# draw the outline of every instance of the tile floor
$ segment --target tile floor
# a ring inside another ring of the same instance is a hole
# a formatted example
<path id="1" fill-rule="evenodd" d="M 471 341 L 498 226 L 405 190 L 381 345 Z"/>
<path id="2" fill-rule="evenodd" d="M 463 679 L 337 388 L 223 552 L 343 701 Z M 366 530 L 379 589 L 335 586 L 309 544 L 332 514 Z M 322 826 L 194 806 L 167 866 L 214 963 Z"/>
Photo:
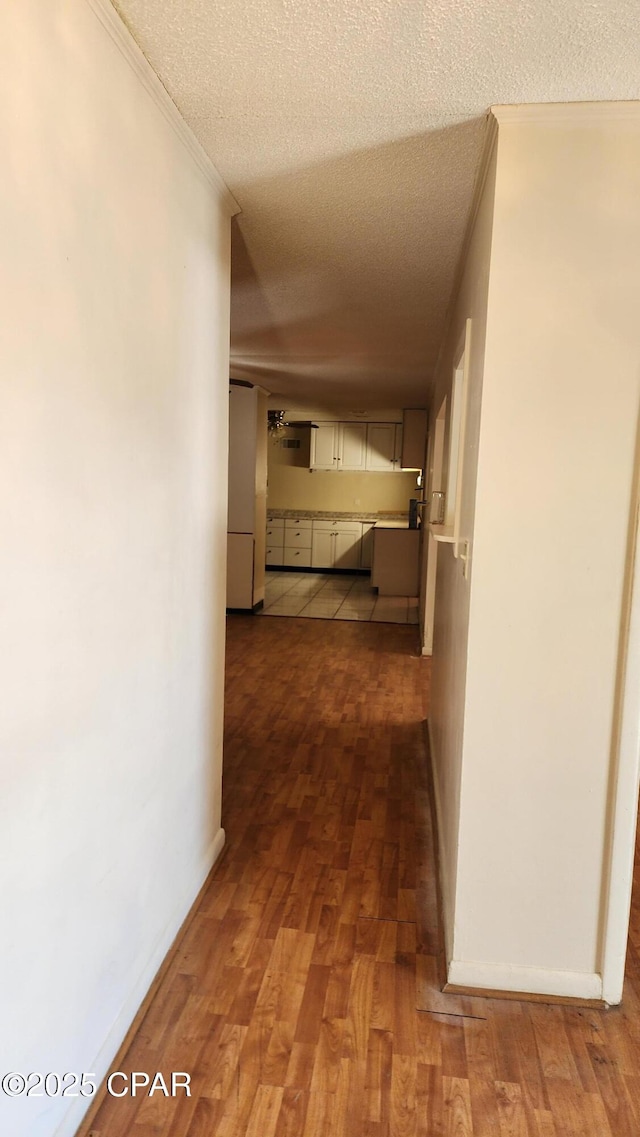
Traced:
<path id="1" fill-rule="evenodd" d="M 300 616 L 314 618 L 418 624 L 418 598 L 378 596 L 377 590 L 371 587 L 370 577 L 350 574 L 296 573 L 267 571 L 265 606 L 259 614 L 277 616 Z"/>

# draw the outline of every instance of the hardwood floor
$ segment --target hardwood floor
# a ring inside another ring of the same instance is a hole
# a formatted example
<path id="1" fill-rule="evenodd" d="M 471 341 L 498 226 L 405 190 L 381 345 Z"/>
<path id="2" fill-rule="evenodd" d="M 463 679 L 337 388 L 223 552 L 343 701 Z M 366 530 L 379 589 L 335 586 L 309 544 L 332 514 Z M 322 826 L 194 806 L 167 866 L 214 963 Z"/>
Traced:
<path id="1" fill-rule="evenodd" d="M 640 1132 L 640 878 L 635 892 L 625 1000 L 621 1008 L 605 1011 L 441 994 L 437 982 L 438 931 L 423 722 L 428 700 L 429 661 L 418 658 L 415 627 L 306 620 L 263 620 L 238 616 L 229 618 L 224 808 L 228 845 L 127 1052 L 112 1069 L 192 1073 L 192 1098 L 106 1098 L 88 1130 L 96 1137 L 494 1137 L 636 1137 Z"/>

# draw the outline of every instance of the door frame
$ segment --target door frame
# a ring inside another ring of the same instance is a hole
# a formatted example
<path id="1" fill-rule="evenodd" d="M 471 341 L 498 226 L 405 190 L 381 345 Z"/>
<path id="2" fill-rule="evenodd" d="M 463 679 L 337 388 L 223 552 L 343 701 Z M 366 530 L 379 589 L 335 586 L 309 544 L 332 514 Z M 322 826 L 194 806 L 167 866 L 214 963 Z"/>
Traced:
<path id="1" fill-rule="evenodd" d="M 609 785 L 608 838 L 603 876 L 603 895 L 600 955 L 603 1001 L 616 1006 L 622 998 L 627 952 L 638 817 L 638 797 L 640 786 L 640 448 L 640 423 L 637 431 L 635 462 L 630 508 L 628 544 L 620 628 Z"/>

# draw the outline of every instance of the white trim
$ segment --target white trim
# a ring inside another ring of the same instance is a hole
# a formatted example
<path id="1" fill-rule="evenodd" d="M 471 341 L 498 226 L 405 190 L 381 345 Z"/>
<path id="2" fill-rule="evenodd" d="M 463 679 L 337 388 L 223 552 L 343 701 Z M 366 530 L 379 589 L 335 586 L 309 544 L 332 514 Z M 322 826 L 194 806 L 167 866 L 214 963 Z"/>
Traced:
<path id="1" fill-rule="evenodd" d="M 600 1000 L 602 996 L 602 977 L 595 973 L 554 970 L 516 965 L 469 962 L 453 959 L 448 966 L 448 983 L 467 988 L 480 989 L 593 1000 Z"/>
<path id="2" fill-rule="evenodd" d="M 492 159 L 498 140 L 498 117 L 493 113 L 495 108 L 491 108 L 487 118 L 486 132 L 473 190 L 472 200 L 462 245 L 455 273 L 439 351 L 432 375 L 437 376 L 442 355 L 445 347 L 456 308 L 477 217 Z"/>
<path id="3" fill-rule="evenodd" d="M 605 870 L 602 954 L 603 996 L 608 1004 L 617 1005 L 622 999 L 632 892 L 640 778 L 640 588 L 639 473 L 636 467 L 627 582 L 620 641 L 620 658 L 618 668 L 618 694 L 612 753 L 610 836 L 607 865 Z"/>
<path id="4" fill-rule="evenodd" d="M 640 126 L 640 101 L 609 101 L 607 102 L 580 102 L 497 105 L 491 106 L 491 113 L 500 126 L 512 123 L 535 123 L 551 125 L 563 125 L 588 126 L 606 122 L 626 122 Z"/>
<path id="5" fill-rule="evenodd" d="M 88 4 L 122 55 L 127 61 L 154 102 L 176 134 L 204 177 L 215 191 L 221 203 L 232 217 L 242 210 L 209 157 L 185 121 L 165 88 L 125 25 L 108 0 L 85 0 Z"/>
<path id="6" fill-rule="evenodd" d="M 225 832 L 223 828 L 219 828 L 204 857 L 188 895 L 165 927 L 150 955 L 148 962 L 129 993 L 98 1054 L 85 1068 L 95 1073 L 96 1084 L 98 1088 L 106 1075 L 163 961 L 166 956 L 208 875 L 221 854 L 225 843 Z M 54 1132 L 54 1137 L 74 1137 L 85 1115 L 94 1101 L 94 1097 L 77 1097 Z"/>
<path id="7" fill-rule="evenodd" d="M 458 361 L 454 368 L 454 378 L 452 390 L 454 396 L 453 403 L 455 403 L 456 377 L 462 363 L 462 378 L 457 392 L 460 399 L 457 446 L 457 463 L 453 527 L 453 552 L 455 557 L 459 559 L 464 542 L 461 537 L 461 522 L 466 433 L 470 380 L 472 337 L 472 318 L 466 318 L 460 351 L 457 356 Z M 452 403 L 452 423 L 456 407 Z M 451 438 L 448 446 L 451 448 Z"/>

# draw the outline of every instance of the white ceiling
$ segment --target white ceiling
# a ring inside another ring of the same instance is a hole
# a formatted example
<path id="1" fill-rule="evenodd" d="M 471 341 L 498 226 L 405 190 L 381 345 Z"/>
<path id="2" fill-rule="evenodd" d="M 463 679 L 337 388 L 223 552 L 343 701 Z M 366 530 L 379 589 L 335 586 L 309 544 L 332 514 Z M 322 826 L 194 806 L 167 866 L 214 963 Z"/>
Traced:
<path id="1" fill-rule="evenodd" d="M 243 209 L 234 226 L 232 313 L 232 376 L 252 379 L 291 401 L 357 408 L 424 404 L 437 354 L 470 204 L 490 104 L 640 98 L 639 0 L 400 0 L 124 0 L 115 0 L 116 8 Z"/>

